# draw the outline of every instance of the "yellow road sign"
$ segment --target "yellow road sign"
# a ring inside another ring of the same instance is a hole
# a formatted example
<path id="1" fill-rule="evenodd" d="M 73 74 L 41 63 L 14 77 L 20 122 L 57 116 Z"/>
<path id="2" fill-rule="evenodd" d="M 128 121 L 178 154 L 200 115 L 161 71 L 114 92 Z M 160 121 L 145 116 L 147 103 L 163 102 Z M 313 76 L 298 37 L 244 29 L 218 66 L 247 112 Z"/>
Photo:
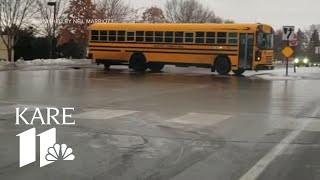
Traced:
<path id="1" fill-rule="evenodd" d="M 282 54 L 287 58 L 291 57 L 293 55 L 294 51 L 291 47 L 288 46 L 286 47 L 282 50 Z"/>

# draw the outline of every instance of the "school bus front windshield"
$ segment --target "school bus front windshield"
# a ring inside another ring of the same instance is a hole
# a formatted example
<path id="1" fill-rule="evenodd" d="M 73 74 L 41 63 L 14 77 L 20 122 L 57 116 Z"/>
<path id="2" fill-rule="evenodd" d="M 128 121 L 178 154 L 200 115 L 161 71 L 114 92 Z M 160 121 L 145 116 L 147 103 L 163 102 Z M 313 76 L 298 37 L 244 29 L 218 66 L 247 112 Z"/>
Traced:
<path id="1" fill-rule="evenodd" d="M 274 46 L 273 41 L 274 43 L 273 38 L 273 34 L 271 33 L 258 32 L 257 35 L 257 44 L 260 49 L 265 50 L 273 50 Z"/>

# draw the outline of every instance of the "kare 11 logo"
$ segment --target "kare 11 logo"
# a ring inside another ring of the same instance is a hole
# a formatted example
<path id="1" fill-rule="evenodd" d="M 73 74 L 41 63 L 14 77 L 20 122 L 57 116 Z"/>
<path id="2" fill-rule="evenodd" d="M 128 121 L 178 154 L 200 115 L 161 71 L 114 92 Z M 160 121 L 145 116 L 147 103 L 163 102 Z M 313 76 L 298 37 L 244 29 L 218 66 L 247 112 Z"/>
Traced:
<path id="1" fill-rule="evenodd" d="M 37 135 L 36 128 L 32 128 L 17 135 L 15 135 L 19 137 L 19 162 L 20 168 L 33 163 L 36 162 L 36 152 L 37 142 L 39 143 L 39 150 L 40 154 L 39 159 L 40 163 L 40 167 L 46 166 L 59 160 L 70 161 L 74 160 L 73 149 L 69 147 L 65 144 L 59 144 L 56 142 L 57 130 L 56 128 L 52 128 L 48 130 Z M 47 126 L 53 123 L 57 125 L 75 125 L 75 120 L 67 120 L 67 118 L 72 118 L 72 114 L 70 112 L 74 112 L 74 108 L 62 108 L 62 117 L 58 108 L 46 108 L 47 112 L 46 120 L 42 117 L 44 117 L 41 113 L 42 108 L 32 108 L 30 109 L 25 107 L 24 109 L 16 108 L 16 125 L 20 125 L 23 123 L 29 126 L 33 126 L 35 121 L 40 121 L 41 125 L 45 125 Z M 25 113 L 34 110 L 32 119 L 28 121 L 26 117 L 25 118 Z M 57 121 L 57 117 L 62 118 L 62 122 Z M 37 137 L 40 139 L 37 141 Z"/>

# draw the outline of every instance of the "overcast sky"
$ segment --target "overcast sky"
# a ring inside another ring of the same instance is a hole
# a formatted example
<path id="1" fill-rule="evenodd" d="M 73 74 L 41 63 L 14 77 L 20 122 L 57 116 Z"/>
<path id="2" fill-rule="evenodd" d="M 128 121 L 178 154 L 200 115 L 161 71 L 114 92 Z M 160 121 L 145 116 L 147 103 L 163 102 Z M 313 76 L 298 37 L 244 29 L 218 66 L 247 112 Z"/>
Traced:
<path id="1" fill-rule="evenodd" d="M 232 19 L 240 23 L 252 23 L 257 22 L 266 23 L 271 25 L 275 28 L 280 28 L 284 25 L 293 25 L 299 28 L 306 29 L 312 24 L 320 24 L 320 0 L 252 0 L 199 0 L 203 3 L 210 8 L 214 10 L 215 14 L 223 18 Z M 126 0 L 128 1 L 137 8 L 144 7 L 148 7 L 152 5 L 156 5 L 162 7 L 165 5 L 166 0 Z"/>

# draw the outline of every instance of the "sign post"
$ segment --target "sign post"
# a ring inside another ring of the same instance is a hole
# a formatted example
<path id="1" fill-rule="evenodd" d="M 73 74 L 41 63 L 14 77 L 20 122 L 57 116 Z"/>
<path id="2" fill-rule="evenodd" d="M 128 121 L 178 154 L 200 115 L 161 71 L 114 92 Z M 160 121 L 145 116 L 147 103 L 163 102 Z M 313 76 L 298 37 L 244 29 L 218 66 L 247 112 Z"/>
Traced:
<path id="1" fill-rule="evenodd" d="M 298 38 L 297 34 L 294 34 L 294 39 L 290 41 L 289 42 L 290 47 L 293 47 L 294 51 L 296 46 L 297 46 L 299 42 L 298 43 Z M 296 73 L 296 63 L 294 63 L 294 73 Z"/>
<path id="2" fill-rule="evenodd" d="M 288 76 L 289 72 L 288 74 L 289 62 L 289 58 L 293 55 L 294 51 L 290 48 L 289 44 L 290 46 L 290 41 L 293 41 L 295 37 L 294 31 L 295 27 L 293 26 L 283 26 L 283 34 L 282 39 L 285 41 L 287 41 L 287 45 L 282 51 L 282 52 L 286 58 L 286 76 Z"/>

